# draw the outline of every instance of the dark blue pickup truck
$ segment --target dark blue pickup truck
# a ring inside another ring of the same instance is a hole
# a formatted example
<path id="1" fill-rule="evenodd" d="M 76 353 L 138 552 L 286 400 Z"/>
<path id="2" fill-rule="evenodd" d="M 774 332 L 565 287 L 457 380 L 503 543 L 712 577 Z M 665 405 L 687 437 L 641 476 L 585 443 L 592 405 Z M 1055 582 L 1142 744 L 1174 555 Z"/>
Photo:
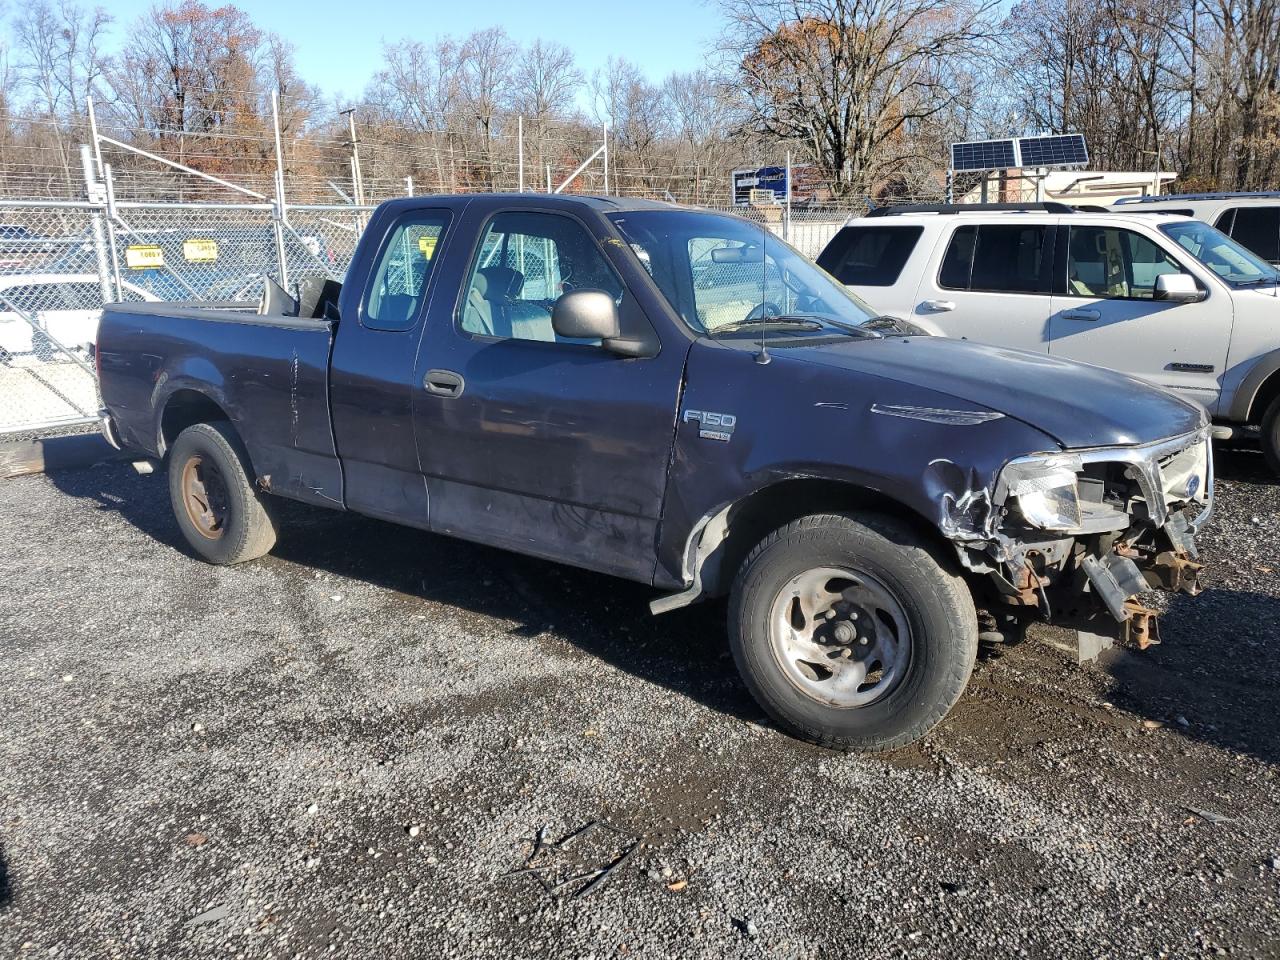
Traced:
<path id="1" fill-rule="evenodd" d="M 1135 598 L 1147 589 L 1198 590 L 1195 535 L 1212 506 L 1212 462 L 1204 411 L 1124 374 L 1037 355 L 924 336 L 876 313 L 767 231 L 740 218 L 633 200 L 522 195 L 476 195 L 392 200 L 374 213 L 344 283 L 307 283 L 294 298 L 272 290 L 256 314 L 167 304 L 110 305 L 101 319 L 98 358 L 107 438 L 142 457 L 166 460 L 176 518 L 193 550 L 215 564 L 249 561 L 272 549 L 274 496 L 386 519 L 654 585 L 656 613 L 727 594 L 730 645 L 749 690 L 786 729 L 842 749 L 887 750 L 917 739 L 943 718 L 965 687 L 980 641 L 1016 640 L 1027 621 L 1047 618 L 1075 627 L 1089 644 L 1123 633 L 1142 645 L 1152 640 L 1153 612 Z"/>

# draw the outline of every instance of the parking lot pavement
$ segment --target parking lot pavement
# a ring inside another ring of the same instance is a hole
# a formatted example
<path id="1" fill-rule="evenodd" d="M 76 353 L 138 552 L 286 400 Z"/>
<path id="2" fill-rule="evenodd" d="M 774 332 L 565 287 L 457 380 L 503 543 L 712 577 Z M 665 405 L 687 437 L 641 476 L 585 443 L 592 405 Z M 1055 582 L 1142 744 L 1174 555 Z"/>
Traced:
<path id="1" fill-rule="evenodd" d="M 354 517 L 291 507 L 276 554 L 236 569 L 206 567 L 180 547 L 162 476 L 138 477 L 124 464 L 0 482 L 0 957 L 323 957 L 1171 957 L 1280 955 L 1280 530 L 1280 493 L 1248 453 L 1220 458 L 1219 512 L 1206 539 L 1207 592 L 1168 611 L 1162 646 L 1080 670 L 1052 646 L 1034 641 L 980 661 L 968 691 L 946 724 L 920 744 L 888 757 L 843 756 L 793 741 L 767 724 L 734 675 L 718 605 L 649 618 L 645 588 Z"/>

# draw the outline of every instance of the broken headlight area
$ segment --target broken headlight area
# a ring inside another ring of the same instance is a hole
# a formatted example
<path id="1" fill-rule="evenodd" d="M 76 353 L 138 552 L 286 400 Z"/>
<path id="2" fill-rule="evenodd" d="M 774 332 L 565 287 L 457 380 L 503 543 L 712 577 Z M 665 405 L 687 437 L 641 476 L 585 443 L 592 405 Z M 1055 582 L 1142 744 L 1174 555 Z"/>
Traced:
<path id="1" fill-rule="evenodd" d="M 996 486 L 986 543 L 964 543 L 960 553 L 969 570 L 988 576 L 994 606 L 1027 619 L 1034 617 L 1101 632 L 1100 624 L 1112 623 L 1111 631 L 1136 640 L 1141 647 L 1156 641 L 1153 610 L 1137 601 L 1139 595 L 1155 589 L 1195 594 L 1200 590 L 1195 533 L 1209 515 L 1212 504 L 1212 459 L 1207 430 L 1160 443 L 1130 448 L 1107 448 L 1023 457 L 1006 465 Z"/>

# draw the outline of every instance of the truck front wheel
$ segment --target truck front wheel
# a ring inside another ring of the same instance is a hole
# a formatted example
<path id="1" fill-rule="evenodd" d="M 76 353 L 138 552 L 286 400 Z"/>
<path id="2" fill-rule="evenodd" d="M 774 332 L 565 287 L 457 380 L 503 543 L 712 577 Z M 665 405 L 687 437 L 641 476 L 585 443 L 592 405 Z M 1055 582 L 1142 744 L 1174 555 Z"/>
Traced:
<path id="1" fill-rule="evenodd" d="M 787 731 L 818 744 L 839 749 L 873 752 L 895 749 L 920 738 L 940 722 L 962 694 L 974 664 L 978 645 L 976 611 L 964 580 L 942 563 L 936 549 L 904 523 L 884 515 L 810 515 L 776 530 L 755 547 L 739 570 L 730 598 L 729 627 L 731 649 L 744 681 L 757 701 Z"/>
<path id="2" fill-rule="evenodd" d="M 253 473 L 247 453 L 233 427 L 226 420 L 193 425 L 180 432 L 169 453 L 168 474 L 170 497 L 177 522 L 192 549 L 208 562 L 221 565 L 233 564 L 261 557 L 274 546 L 277 534 L 276 524 L 261 494 L 253 486 Z"/>

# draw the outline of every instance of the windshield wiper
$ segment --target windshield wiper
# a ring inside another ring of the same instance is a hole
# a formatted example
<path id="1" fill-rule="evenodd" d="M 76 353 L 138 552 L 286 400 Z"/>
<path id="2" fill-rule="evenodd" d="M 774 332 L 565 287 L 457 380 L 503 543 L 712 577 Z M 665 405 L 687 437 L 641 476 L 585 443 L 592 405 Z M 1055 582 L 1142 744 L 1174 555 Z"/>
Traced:
<path id="1" fill-rule="evenodd" d="M 715 334 L 749 328 L 821 330 L 824 323 L 815 318 L 796 316 L 761 316 L 763 317 L 750 318 L 719 326 L 711 332 Z"/>
<path id="2" fill-rule="evenodd" d="M 716 332 L 723 330 L 736 330 L 746 327 L 783 330 L 788 329 L 819 330 L 826 328 L 833 328 L 848 334 L 861 337 L 878 336 L 870 330 L 822 315 L 807 314 L 803 315 L 774 315 L 740 321 L 720 327 Z"/>
<path id="3" fill-rule="evenodd" d="M 1268 284 L 1280 284 L 1280 276 L 1262 277 L 1245 280 L 1232 281 L 1235 286 L 1240 287 Z"/>

